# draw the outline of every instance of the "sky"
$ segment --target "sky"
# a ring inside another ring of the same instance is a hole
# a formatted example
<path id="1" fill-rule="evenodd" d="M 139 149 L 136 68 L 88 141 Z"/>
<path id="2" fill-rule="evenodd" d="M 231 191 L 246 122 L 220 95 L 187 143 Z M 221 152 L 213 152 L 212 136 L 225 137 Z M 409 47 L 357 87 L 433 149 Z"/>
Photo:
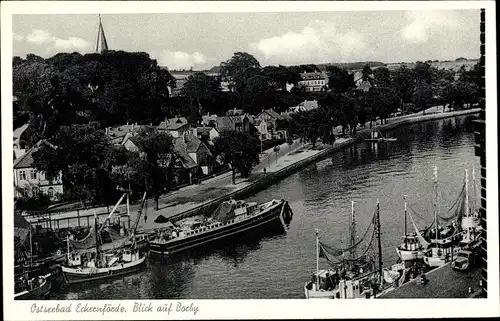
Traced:
<path id="1" fill-rule="evenodd" d="M 479 58 L 479 32 L 480 10 L 429 11 L 374 11 L 227 13 L 112 14 L 101 15 L 109 49 L 116 50 L 148 52 L 162 66 L 172 69 L 207 69 L 231 58 L 234 52 L 243 51 L 254 55 L 263 66 L 281 64 L 285 65 L 336 62 L 379 61 L 387 63 L 396 62 L 413 62 L 419 60 L 453 60 L 459 57 L 474 59 Z M 30 52 L 48 58 L 58 52 L 74 52 L 87 53 L 95 51 L 98 22 L 97 14 L 56 14 L 50 15 L 13 15 L 13 55 L 23 57 Z"/>

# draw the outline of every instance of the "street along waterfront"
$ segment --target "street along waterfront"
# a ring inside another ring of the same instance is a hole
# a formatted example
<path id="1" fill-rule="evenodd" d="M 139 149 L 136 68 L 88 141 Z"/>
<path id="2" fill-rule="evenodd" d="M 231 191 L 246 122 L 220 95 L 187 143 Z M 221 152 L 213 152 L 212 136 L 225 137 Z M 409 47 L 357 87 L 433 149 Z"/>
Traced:
<path id="1" fill-rule="evenodd" d="M 324 241 L 342 246 L 341 239 L 346 244 L 351 205 L 351 201 L 355 201 L 357 226 L 358 231 L 364 231 L 373 214 L 375 201 L 379 199 L 382 231 L 383 261 L 386 266 L 396 263 L 397 255 L 395 249 L 403 232 L 403 195 L 407 195 L 408 204 L 419 213 L 418 224 L 423 227 L 432 223 L 432 201 L 434 196 L 432 177 L 433 166 L 438 166 L 440 189 L 440 210 L 443 214 L 452 205 L 462 187 L 464 169 L 479 168 L 478 160 L 474 155 L 474 138 L 471 121 L 475 116 L 466 116 L 419 123 L 396 129 L 389 134 L 398 138 L 397 142 L 376 147 L 368 142 L 360 143 L 337 152 L 331 157 L 309 166 L 252 197 L 247 200 L 261 202 L 274 198 L 283 198 L 289 201 L 294 213 L 293 219 L 286 233 L 270 232 L 265 235 L 246 235 L 235 241 L 231 241 L 184 256 L 153 260 L 139 273 L 112 280 L 79 286 L 63 286 L 49 296 L 54 299 L 130 299 L 143 298 L 224 299 L 303 298 L 303 285 L 315 268 L 315 228 L 320 228 L 320 235 Z"/>

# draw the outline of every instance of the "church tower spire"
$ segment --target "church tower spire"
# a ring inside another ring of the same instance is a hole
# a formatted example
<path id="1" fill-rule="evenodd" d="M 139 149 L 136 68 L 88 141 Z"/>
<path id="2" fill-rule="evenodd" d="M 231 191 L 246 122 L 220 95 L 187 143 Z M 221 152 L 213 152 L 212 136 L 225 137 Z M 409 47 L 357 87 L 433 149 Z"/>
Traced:
<path id="1" fill-rule="evenodd" d="M 96 51 L 97 53 L 101 53 L 107 50 L 108 50 L 108 46 L 104 31 L 101 20 L 100 13 L 99 16 L 99 25 L 97 37 L 96 47 Z"/>

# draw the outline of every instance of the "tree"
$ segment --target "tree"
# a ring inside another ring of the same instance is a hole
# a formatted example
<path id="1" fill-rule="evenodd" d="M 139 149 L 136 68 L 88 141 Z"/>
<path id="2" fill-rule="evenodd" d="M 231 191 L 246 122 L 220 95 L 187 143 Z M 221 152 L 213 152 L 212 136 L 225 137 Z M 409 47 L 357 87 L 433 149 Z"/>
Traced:
<path id="1" fill-rule="evenodd" d="M 242 177 L 249 177 L 250 174 L 253 167 L 259 163 L 259 143 L 257 139 L 246 132 L 230 131 L 222 131 L 219 137 L 216 138 L 214 142 L 214 149 L 215 155 L 220 161 L 222 163 L 231 167 L 232 171 L 232 179 L 234 185 L 235 181 L 236 170 L 238 170 Z"/>
<path id="2" fill-rule="evenodd" d="M 160 132 L 154 127 L 147 126 L 140 129 L 137 135 L 133 136 L 133 142 L 137 147 L 140 153 L 129 153 L 127 164 L 119 170 L 114 178 L 122 182 L 126 181 L 133 182 L 135 186 L 153 196 L 155 204 L 155 209 L 159 211 L 159 197 L 173 186 L 173 169 L 176 158 L 173 149 L 172 138 L 168 133 Z"/>
<path id="3" fill-rule="evenodd" d="M 354 78 L 352 74 L 349 73 L 345 70 L 341 68 L 334 66 L 327 66 L 328 82 L 328 87 L 333 91 L 337 93 L 344 93 L 355 88 L 356 86 L 354 82 Z"/>
<path id="4" fill-rule="evenodd" d="M 212 100 L 221 93 L 220 79 L 216 77 L 211 77 L 206 74 L 201 72 L 197 72 L 189 76 L 187 80 L 182 89 L 182 94 L 190 99 L 192 105 L 195 101 L 200 114 L 202 111 L 202 100 Z"/>
<path id="5" fill-rule="evenodd" d="M 422 110 L 424 115 L 425 115 L 425 111 L 428 107 L 429 105 L 432 101 L 432 90 L 430 85 L 424 82 L 416 86 L 416 89 L 414 94 L 413 101 L 417 109 L 418 110 Z"/>
<path id="6" fill-rule="evenodd" d="M 376 69 L 373 71 L 373 81 L 375 86 L 378 87 L 386 87 L 384 88 L 394 87 L 394 85 L 392 81 L 390 71 L 385 67 L 381 67 Z"/>
<path id="7" fill-rule="evenodd" d="M 394 82 L 394 86 L 397 94 L 400 99 L 400 107 L 403 113 L 405 112 L 404 104 L 413 102 L 413 98 L 415 89 L 415 85 L 414 81 L 413 72 L 412 70 L 408 68 L 403 64 L 397 69 L 393 73 L 392 77 Z"/>
<path id="8" fill-rule="evenodd" d="M 365 65 L 362 70 L 362 78 L 361 76 L 362 81 L 368 81 L 371 85 L 373 81 L 373 76 L 374 72 L 372 70 L 369 65 Z"/>
<path id="9" fill-rule="evenodd" d="M 220 73 L 224 80 L 228 81 L 230 84 L 230 89 L 240 93 L 244 89 L 245 83 L 245 79 L 252 77 L 260 73 L 261 66 L 257 59 L 251 55 L 247 53 L 243 52 L 236 52 L 230 59 L 225 62 L 222 62 L 220 68 L 221 68 Z"/>
<path id="10" fill-rule="evenodd" d="M 33 155 L 34 164 L 36 169 L 45 173 L 47 179 L 52 180 L 62 174 L 63 182 L 67 190 L 68 195 L 81 201 L 85 207 L 88 201 L 102 201 L 109 200 L 114 189 L 110 188 L 111 184 L 108 173 L 114 161 L 110 157 L 112 148 L 109 143 L 98 123 L 93 122 L 88 124 L 78 125 L 61 126 L 50 141 L 54 146 L 43 144 Z"/>
<path id="11" fill-rule="evenodd" d="M 244 110 L 250 114 L 255 114 L 259 113 L 263 109 L 267 109 L 273 107 L 274 98 L 276 93 L 274 89 L 269 86 L 269 79 L 262 75 L 255 75 L 255 76 L 245 79 L 244 84 L 244 88 L 239 94 Z"/>

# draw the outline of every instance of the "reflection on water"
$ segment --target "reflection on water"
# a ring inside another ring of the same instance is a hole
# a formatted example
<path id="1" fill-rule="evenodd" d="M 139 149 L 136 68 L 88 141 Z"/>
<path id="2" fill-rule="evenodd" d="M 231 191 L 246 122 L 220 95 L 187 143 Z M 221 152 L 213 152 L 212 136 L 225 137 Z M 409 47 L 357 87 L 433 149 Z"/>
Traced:
<path id="1" fill-rule="evenodd" d="M 287 231 L 265 235 L 251 233 L 236 239 L 232 239 L 180 256 L 163 259 L 152 258 L 142 272 L 115 280 L 81 287 L 64 287 L 52 297 L 63 299 L 102 299 L 106 298 L 127 299 L 138 298 L 231 299 L 284 298 L 303 298 L 303 284 L 315 269 L 315 252 L 314 229 L 319 227 L 321 236 L 324 241 L 339 245 L 345 240 L 348 222 L 351 211 L 351 201 L 355 201 L 358 236 L 367 227 L 374 212 L 377 198 L 380 202 L 383 254 L 383 263 L 389 265 L 397 260 L 395 248 L 400 242 L 403 229 L 403 195 L 407 195 L 409 204 L 419 214 L 414 216 L 416 222 L 421 228 L 431 223 L 434 192 L 432 180 L 433 166 L 438 166 L 440 210 L 442 214 L 451 206 L 461 189 L 465 168 L 479 167 L 478 159 L 474 155 L 474 139 L 470 116 L 450 119 L 422 123 L 396 129 L 390 133 L 398 141 L 375 147 L 369 142 L 356 144 L 336 153 L 330 157 L 310 166 L 251 197 L 249 201 L 263 202 L 273 198 L 285 198 L 290 202 L 294 215 Z"/>

